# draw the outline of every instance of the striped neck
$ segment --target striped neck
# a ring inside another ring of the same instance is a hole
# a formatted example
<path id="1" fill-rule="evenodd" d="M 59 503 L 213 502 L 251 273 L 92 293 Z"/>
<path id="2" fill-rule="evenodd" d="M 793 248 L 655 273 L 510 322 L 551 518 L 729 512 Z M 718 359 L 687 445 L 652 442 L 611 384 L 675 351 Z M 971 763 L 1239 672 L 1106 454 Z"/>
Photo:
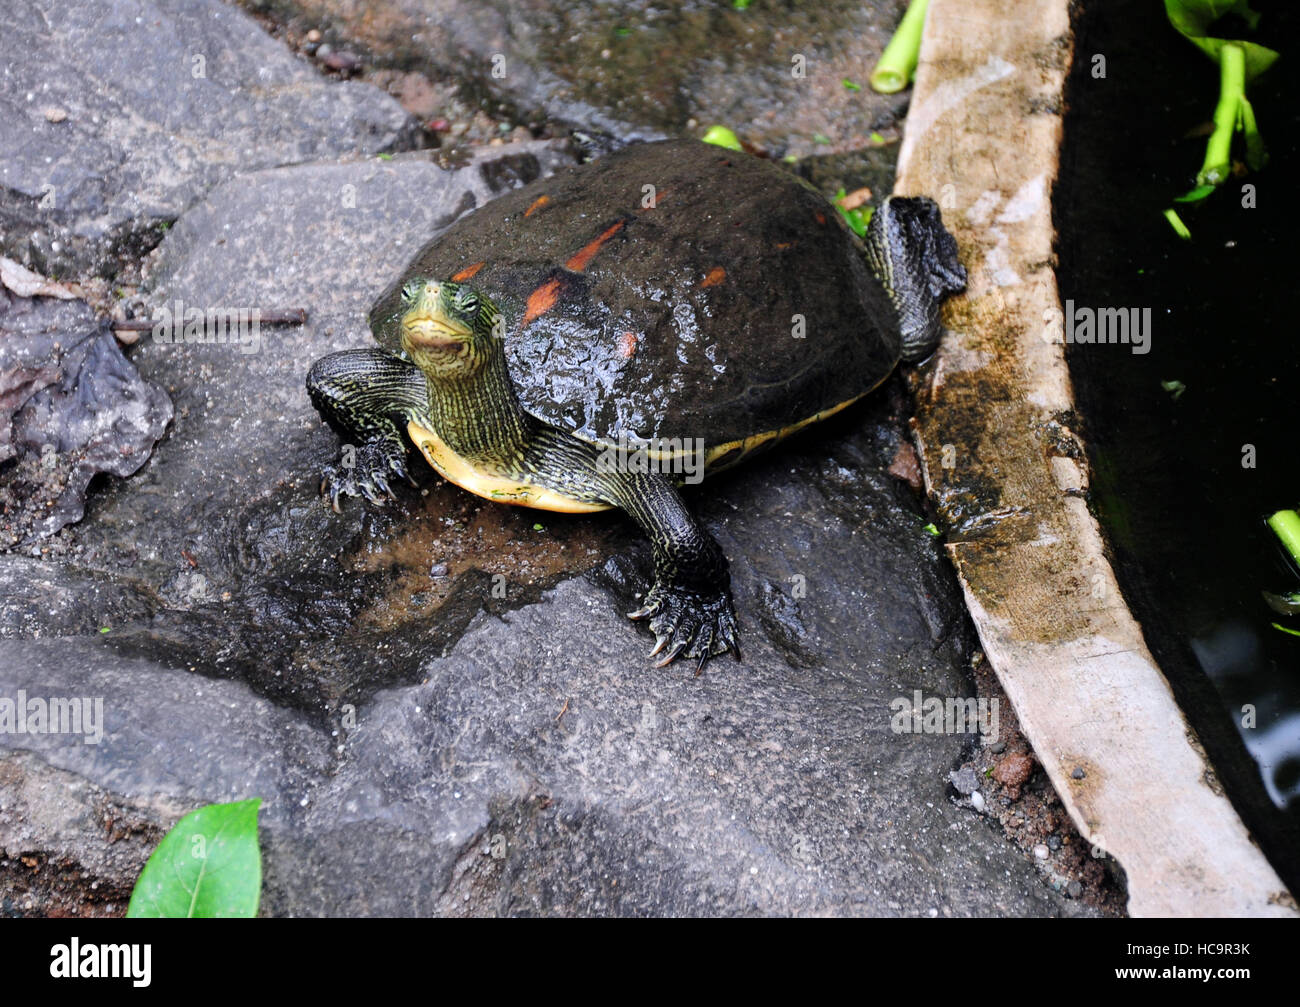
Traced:
<path id="1" fill-rule="evenodd" d="M 451 449 L 464 458 L 499 471 L 513 471 L 523 455 L 526 442 L 531 433 L 531 421 L 520 405 L 509 376 L 504 354 L 498 342 L 490 358 L 471 375 L 436 379 L 426 372 L 430 416 L 438 434 Z"/>

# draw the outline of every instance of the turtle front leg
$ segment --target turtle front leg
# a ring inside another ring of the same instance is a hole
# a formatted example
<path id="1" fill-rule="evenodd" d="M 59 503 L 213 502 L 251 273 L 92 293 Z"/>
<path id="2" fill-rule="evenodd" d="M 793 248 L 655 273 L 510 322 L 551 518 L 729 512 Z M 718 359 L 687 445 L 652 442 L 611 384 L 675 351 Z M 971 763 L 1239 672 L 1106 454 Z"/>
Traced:
<path id="1" fill-rule="evenodd" d="M 710 658 L 731 651 L 738 653 L 737 633 L 731 597 L 729 566 L 720 546 L 692 515 L 672 482 L 657 474 L 610 473 L 603 476 L 608 496 L 640 525 L 652 543 L 656 578 L 641 608 L 629 614 L 632 619 L 647 619 L 657 639 L 651 657 L 663 652 L 660 668 L 681 655 L 698 660 L 700 668 Z"/>
<path id="2" fill-rule="evenodd" d="M 314 362 L 305 382 L 313 405 L 344 442 L 339 460 L 324 467 L 321 489 L 337 512 L 340 495 L 363 496 L 372 503 L 382 505 L 386 496 L 394 496 L 388 480 L 395 475 L 415 485 L 407 467 L 407 443 L 403 432 L 409 419 L 423 414 L 427 407 L 427 387 L 421 371 L 408 360 L 378 347 L 336 352 Z"/>

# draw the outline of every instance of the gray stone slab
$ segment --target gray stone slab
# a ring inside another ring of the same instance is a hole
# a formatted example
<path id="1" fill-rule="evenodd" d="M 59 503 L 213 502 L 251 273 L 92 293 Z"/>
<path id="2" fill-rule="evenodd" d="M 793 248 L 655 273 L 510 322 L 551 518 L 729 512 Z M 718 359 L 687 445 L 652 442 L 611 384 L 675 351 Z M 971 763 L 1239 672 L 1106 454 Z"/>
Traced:
<path id="1" fill-rule="evenodd" d="M 366 84 L 329 81 L 270 37 L 244 12 L 215 0 L 12 0 L 0 7 L 0 30 L 7 50 L 0 76 L 0 224 L 4 252 L 49 275 L 66 276 L 88 270 L 112 275 L 118 257 L 155 245 L 163 225 L 211 187 L 242 171 L 345 155 L 407 149 L 414 143 L 416 125 L 391 97 Z"/>

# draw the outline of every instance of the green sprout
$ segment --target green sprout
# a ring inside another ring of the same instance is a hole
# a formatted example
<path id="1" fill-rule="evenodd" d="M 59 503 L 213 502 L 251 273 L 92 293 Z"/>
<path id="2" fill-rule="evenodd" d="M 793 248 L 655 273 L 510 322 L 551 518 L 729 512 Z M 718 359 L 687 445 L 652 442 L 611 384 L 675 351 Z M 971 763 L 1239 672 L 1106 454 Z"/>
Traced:
<path id="1" fill-rule="evenodd" d="M 1300 567 L 1300 514 L 1294 509 L 1284 509 L 1276 512 L 1267 518 L 1267 524 L 1277 537 L 1295 564 Z M 1284 595 L 1280 595 L 1262 592 L 1266 602 L 1277 614 L 1290 615 L 1300 614 L 1300 591 L 1294 591 Z M 1300 637 L 1300 631 L 1273 621 L 1272 627 L 1290 635 Z"/>
<path id="2" fill-rule="evenodd" d="M 1300 514 L 1295 510 L 1279 510 L 1267 519 L 1267 524 L 1279 539 L 1297 565 L 1300 565 Z"/>
<path id="3" fill-rule="evenodd" d="M 1164 215 L 1177 235 L 1184 240 L 1190 240 L 1191 236 L 1190 231 L 1173 208 L 1168 208 L 1164 211 Z"/>
<path id="4" fill-rule="evenodd" d="M 854 82 L 846 78 L 842 80 L 842 85 L 847 89 L 856 92 L 861 91 L 861 86 Z"/>
<path id="5" fill-rule="evenodd" d="M 1165 0 L 1166 14 L 1172 26 L 1219 66 L 1220 91 L 1213 118 L 1213 130 L 1207 143 L 1206 152 L 1193 189 L 1176 198 L 1175 202 L 1196 203 L 1205 199 L 1232 175 L 1231 150 L 1234 134 L 1241 133 L 1245 141 L 1245 163 L 1253 172 L 1262 169 L 1267 161 L 1267 153 L 1257 125 L 1253 109 L 1245 94 L 1246 86 L 1271 67 L 1279 55 L 1276 51 L 1252 42 L 1214 37 L 1209 34 L 1211 25 L 1226 14 L 1232 13 L 1241 17 L 1253 31 L 1261 15 L 1249 9 L 1248 0 Z M 1166 217 L 1181 238 L 1191 237 L 1173 211 L 1166 211 Z"/>
<path id="6" fill-rule="evenodd" d="M 1185 384 L 1178 380 L 1162 380 L 1160 383 L 1162 388 L 1169 393 L 1174 401 L 1178 401 L 1185 392 L 1186 388 Z"/>
<path id="7" fill-rule="evenodd" d="M 891 94 L 903 90 L 913 78 L 918 61 L 922 33 L 929 0 L 912 0 L 900 24 L 881 56 L 869 79 L 870 87 L 878 93 Z"/>
<path id="8" fill-rule="evenodd" d="M 841 201 L 848 195 L 842 186 L 832 201 L 836 209 L 854 233 L 860 237 L 864 237 L 873 211 L 873 207 L 856 207 L 852 209 L 846 209 Z"/>
<path id="9" fill-rule="evenodd" d="M 743 148 L 736 134 L 726 126 L 714 125 L 709 128 L 702 138 L 703 142 L 719 146 L 736 151 L 742 151 Z"/>

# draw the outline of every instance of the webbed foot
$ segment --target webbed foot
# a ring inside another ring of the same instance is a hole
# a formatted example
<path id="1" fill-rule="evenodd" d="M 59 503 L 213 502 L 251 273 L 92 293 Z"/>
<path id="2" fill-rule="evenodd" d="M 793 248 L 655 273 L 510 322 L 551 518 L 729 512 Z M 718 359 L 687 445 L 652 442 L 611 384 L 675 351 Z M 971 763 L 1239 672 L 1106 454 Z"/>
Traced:
<path id="1" fill-rule="evenodd" d="M 656 636 L 656 644 L 649 656 L 664 655 L 655 667 L 663 667 L 682 655 L 698 661 L 697 675 L 710 658 L 732 651 L 738 656 L 737 632 L 731 599 L 726 589 L 700 592 L 676 585 L 657 582 L 648 593 L 641 608 L 628 615 L 634 620 L 648 618 L 650 627 Z"/>

